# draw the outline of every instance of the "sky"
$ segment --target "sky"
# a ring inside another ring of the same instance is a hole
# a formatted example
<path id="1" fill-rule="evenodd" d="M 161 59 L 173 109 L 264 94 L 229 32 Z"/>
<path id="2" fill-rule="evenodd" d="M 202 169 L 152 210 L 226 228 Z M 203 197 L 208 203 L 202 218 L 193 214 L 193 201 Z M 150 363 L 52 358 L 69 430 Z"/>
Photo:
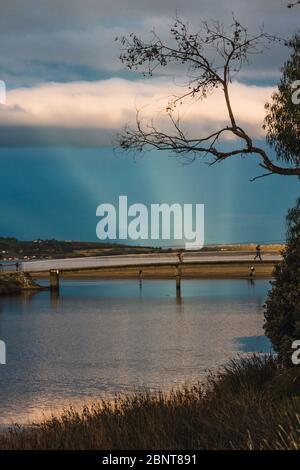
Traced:
<path id="1" fill-rule="evenodd" d="M 48 238 L 96 240 L 96 208 L 99 203 L 117 201 L 119 194 L 127 194 L 132 203 L 178 202 L 205 203 L 205 243 L 239 242 L 280 240 L 284 238 L 284 215 L 299 194 L 298 179 L 273 176 L 251 183 L 249 179 L 260 173 L 256 156 L 249 161 L 237 157 L 231 162 L 209 168 L 201 160 L 187 166 L 170 154 L 154 152 L 141 158 L 128 154 L 124 155 L 115 150 L 117 134 L 125 124 L 134 122 L 136 109 L 142 107 L 147 115 L 155 115 L 160 124 L 164 122 L 163 110 L 170 96 L 182 82 L 184 72 L 181 67 L 158 70 L 151 79 L 127 70 L 119 59 L 121 45 L 115 38 L 133 32 L 150 39 L 152 30 L 168 41 L 167 31 L 176 14 L 190 24 L 191 29 L 198 30 L 202 20 L 220 20 L 226 27 L 232 23 L 232 14 L 254 34 L 263 26 L 267 32 L 288 39 L 299 27 L 300 8 L 287 9 L 285 0 L 245 1 L 163 0 L 11 0 L 1 4 L 0 29 L 0 80 L 4 80 L 7 88 L 6 105 L 0 105 L 0 162 L 1 174 L 0 201 L 1 207 L 0 236 L 16 236 L 21 239 Z M 270 97 L 280 76 L 280 68 L 287 56 L 288 49 L 277 44 L 253 58 L 234 80 L 230 89 L 234 109 L 239 122 L 260 145 L 265 145 L 262 123 L 264 116 L 264 104 Z M 217 92 L 205 101 L 189 108 L 185 115 L 187 129 L 196 135 L 228 122 L 222 95 Z"/>

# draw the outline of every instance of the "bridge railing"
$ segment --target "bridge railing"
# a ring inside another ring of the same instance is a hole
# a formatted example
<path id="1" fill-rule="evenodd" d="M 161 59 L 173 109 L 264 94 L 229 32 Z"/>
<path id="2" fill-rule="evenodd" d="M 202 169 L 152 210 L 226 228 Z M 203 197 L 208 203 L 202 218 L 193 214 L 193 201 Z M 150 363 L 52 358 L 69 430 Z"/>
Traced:
<path id="1" fill-rule="evenodd" d="M 177 254 L 170 254 L 158 255 L 154 254 L 144 255 L 131 255 L 113 256 L 91 257 L 79 258 L 57 259 L 46 260 L 28 261 L 22 263 L 22 271 L 27 272 L 36 272 L 49 271 L 55 269 L 62 271 L 81 269 L 88 269 L 106 267 L 138 266 L 140 264 L 146 265 L 157 264 L 174 264 L 179 263 L 179 258 Z"/>

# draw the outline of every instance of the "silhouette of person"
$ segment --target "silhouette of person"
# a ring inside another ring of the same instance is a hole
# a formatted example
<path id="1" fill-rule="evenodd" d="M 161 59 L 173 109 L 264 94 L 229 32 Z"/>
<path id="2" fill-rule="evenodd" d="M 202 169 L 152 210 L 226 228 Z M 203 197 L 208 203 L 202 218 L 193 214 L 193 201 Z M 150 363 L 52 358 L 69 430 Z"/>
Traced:
<path id="1" fill-rule="evenodd" d="M 252 265 L 250 268 L 249 277 L 251 278 L 255 277 L 256 272 L 254 267 Z"/>
<path id="2" fill-rule="evenodd" d="M 259 259 L 261 262 L 262 260 L 261 253 L 261 249 L 259 243 L 256 247 L 256 254 L 254 258 L 254 260 Z"/>

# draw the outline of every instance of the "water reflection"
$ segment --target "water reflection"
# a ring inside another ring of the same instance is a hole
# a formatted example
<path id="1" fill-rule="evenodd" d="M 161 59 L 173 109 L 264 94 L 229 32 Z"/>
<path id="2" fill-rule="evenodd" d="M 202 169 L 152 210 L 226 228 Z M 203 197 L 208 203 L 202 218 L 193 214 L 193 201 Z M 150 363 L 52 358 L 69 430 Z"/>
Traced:
<path id="1" fill-rule="evenodd" d="M 58 313 L 59 309 L 59 300 L 60 296 L 59 294 L 59 290 L 54 290 L 56 291 L 51 290 L 53 291 L 50 291 L 51 309 Z"/>
<path id="2" fill-rule="evenodd" d="M 235 342 L 236 348 L 239 351 L 250 353 L 256 353 L 254 352 L 265 354 L 269 354 L 274 352 L 271 343 L 269 339 L 263 335 L 258 336 L 251 336 L 239 337 L 235 338 Z"/>
<path id="3" fill-rule="evenodd" d="M 0 298 L 0 337 L 7 344 L 7 366 L 0 366 L 0 420 L 3 424 L 15 419 L 25 419 L 33 414 L 83 400 L 91 400 L 103 395 L 144 387 L 169 389 L 179 384 L 195 382 L 204 377 L 208 369 L 214 369 L 237 354 L 250 348 L 251 341 L 253 350 L 261 350 L 261 344 L 249 338 L 263 338 L 263 317 L 261 308 L 268 288 L 268 281 L 256 280 L 255 289 L 245 280 L 182 280 L 181 297 L 176 297 L 176 288 L 174 280 L 152 280 L 144 279 L 141 284 L 138 280 L 113 280 L 62 281 L 59 295 L 47 291 L 26 293 L 20 296 Z"/>

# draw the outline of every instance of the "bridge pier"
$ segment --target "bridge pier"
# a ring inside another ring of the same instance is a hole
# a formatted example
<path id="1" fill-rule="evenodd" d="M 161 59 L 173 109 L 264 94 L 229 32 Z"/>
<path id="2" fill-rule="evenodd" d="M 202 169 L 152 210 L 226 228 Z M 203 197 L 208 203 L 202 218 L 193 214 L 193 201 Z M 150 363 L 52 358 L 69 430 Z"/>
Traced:
<path id="1" fill-rule="evenodd" d="M 50 290 L 53 292 L 58 292 L 59 290 L 59 270 L 50 270 Z"/>
<path id="2" fill-rule="evenodd" d="M 140 269 L 139 272 L 139 286 L 142 287 L 143 275 L 142 269 Z"/>
<path id="3" fill-rule="evenodd" d="M 178 264 L 176 267 L 176 276 L 175 274 L 176 280 L 176 297 L 181 297 L 181 266 Z"/>

